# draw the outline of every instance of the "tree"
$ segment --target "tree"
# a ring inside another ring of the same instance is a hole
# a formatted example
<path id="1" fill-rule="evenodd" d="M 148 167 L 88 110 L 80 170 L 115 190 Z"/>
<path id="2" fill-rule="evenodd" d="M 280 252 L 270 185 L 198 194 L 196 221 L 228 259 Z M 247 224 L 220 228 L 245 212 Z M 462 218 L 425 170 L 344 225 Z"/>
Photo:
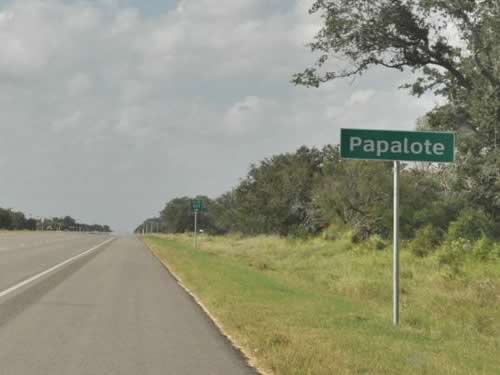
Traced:
<path id="1" fill-rule="evenodd" d="M 231 191 L 221 195 L 221 196 L 215 199 L 209 210 L 209 212 L 213 218 L 214 225 L 217 229 L 218 234 L 224 234 L 237 231 L 240 229 L 238 223 L 238 202 L 236 198 L 236 191 Z"/>
<path id="2" fill-rule="evenodd" d="M 65 230 L 71 230 L 75 229 L 77 222 L 76 224 L 76 220 L 69 216 L 65 216 L 62 221 L 64 231 Z"/>
<path id="3" fill-rule="evenodd" d="M 247 176 L 235 190 L 238 212 L 238 220 L 241 231 L 249 233 L 273 233 L 285 235 L 292 231 L 301 229 L 312 232 L 317 229 L 311 219 L 312 199 L 312 189 L 321 173 L 321 166 L 323 162 L 323 156 L 322 152 L 314 148 L 301 147 L 296 153 L 276 155 L 263 161 L 257 165 L 252 165 Z"/>
<path id="4" fill-rule="evenodd" d="M 168 202 L 161 213 L 161 218 L 167 233 L 182 233 L 193 230 L 193 219 L 191 213 L 192 210 L 191 205 L 191 199 L 188 197 L 184 197 L 180 198 L 176 198 Z"/>
<path id="5" fill-rule="evenodd" d="M 419 74 L 415 82 L 404 87 L 410 88 L 412 94 L 421 95 L 429 90 L 448 99 L 449 104 L 438 109 L 437 113 L 448 117 L 450 121 L 440 122 L 441 126 L 452 127 L 458 130 L 466 128 L 474 134 L 482 147 L 497 147 L 500 135 L 498 129 L 500 122 L 500 43 L 497 36 L 500 31 L 500 6 L 497 1 L 441 0 L 316 0 L 310 13 L 321 13 L 324 25 L 310 45 L 312 50 L 321 54 L 315 65 L 294 77 L 294 83 L 317 87 L 323 82 L 362 74 L 372 67 L 379 66 L 400 71 L 408 69 Z M 347 61 L 348 65 L 333 71 L 328 71 L 328 62 L 336 58 Z M 456 37 L 451 39 L 450 33 L 454 33 Z"/>
<path id="6" fill-rule="evenodd" d="M 338 161 L 328 167 L 328 174 L 314 190 L 314 200 L 319 216 L 327 223 L 339 222 L 348 225 L 354 229 L 356 237 L 360 239 L 365 239 L 373 234 L 389 235 L 391 225 L 391 201 L 392 197 L 391 182 L 391 163 L 377 163 L 361 161 Z"/>
<path id="7" fill-rule="evenodd" d="M 10 229 L 17 230 L 21 230 L 26 229 L 26 218 L 24 214 L 25 213 L 20 212 L 10 211 L 11 220 Z"/>
<path id="8" fill-rule="evenodd" d="M 411 94 L 419 96 L 429 91 L 446 99 L 447 103 L 437 107 L 426 116 L 424 128 L 457 131 L 459 135 L 457 168 L 453 169 L 456 175 L 454 188 L 464 194 L 464 198 L 486 212 L 496 221 L 500 220 L 500 148 L 500 38 L 500 2 L 492 0 L 315 0 L 310 12 L 322 14 L 323 26 L 310 46 L 312 50 L 321 54 L 315 65 L 294 76 L 294 83 L 315 87 L 331 80 L 361 75 L 371 68 L 380 67 L 399 71 L 410 70 L 416 74 L 415 82 L 402 86 L 410 89 Z M 348 62 L 343 67 L 339 61 Z M 339 69 L 329 69 L 333 65 Z"/>
<path id="9" fill-rule="evenodd" d="M 0 229 L 10 229 L 12 221 L 11 220 L 11 216 L 9 210 L 4 209 L 0 208 Z"/>

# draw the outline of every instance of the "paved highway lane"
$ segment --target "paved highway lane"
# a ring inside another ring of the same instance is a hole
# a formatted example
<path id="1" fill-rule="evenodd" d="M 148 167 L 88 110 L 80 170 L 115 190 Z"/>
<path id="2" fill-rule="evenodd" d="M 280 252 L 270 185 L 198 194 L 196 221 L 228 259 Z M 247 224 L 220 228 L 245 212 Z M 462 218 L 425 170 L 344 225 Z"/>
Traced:
<path id="1" fill-rule="evenodd" d="M 135 237 L 123 237 L 106 244 L 93 252 L 0 299 L 0 374 L 17 375 L 117 374 L 124 375 L 161 374 L 184 375 L 232 375 L 255 374 L 239 355 L 219 333 L 194 302 L 185 293 L 161 265 Z M 89 240 L 88 249 L 95 245 L 87 236 L 86 240 L 79 237 L 66 241 L 61 237 L 52 245 L 65 247 L 68 255 L 82 252 L 82 241 Z M 37 256 L 37 249 L 25 251 L 26 257 Z M 101 242 L 106 238 L 98 237 Z"/>
<path id="2" fill-rule="evenodd" d="M 25 233 L 7 233 L 0 234 L 0 291 L 26 278 L 42 271 L 54 265 L 88 249 L 102 242 L 110 236 L 103 234 L 72 233 L 56 232 L 57 233 L 43 232 L 27 232 Z"/>

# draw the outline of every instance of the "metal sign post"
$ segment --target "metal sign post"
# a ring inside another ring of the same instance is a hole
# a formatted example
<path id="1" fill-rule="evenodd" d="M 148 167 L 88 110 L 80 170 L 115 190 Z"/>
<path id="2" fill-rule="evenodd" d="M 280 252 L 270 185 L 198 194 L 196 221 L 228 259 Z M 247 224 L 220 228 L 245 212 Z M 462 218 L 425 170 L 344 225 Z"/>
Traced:
<path id="1" fill-rule="evenodd" d="M 400 292 L 400 286 L 399 269 L 400 261 L 399 256 L 400 248 L 399 250 L 400 209 L 400 161 L 394 161 L 394 190 L 393 203 L 394 207 L 393 226 L 393 322 L 395 326 L 399 325 L 399 314 Z"/>
<path id="2" fill-rule="evenodd" d="M 194 244 L 195 250 L 197 247 L 197 226 L 198 210 L 195 210 L 194 215 Z"/>
<path id="3" fill-rule="evenodd" d="M 400 321 L 400 212 L 400 161 L 418 161 L 447 163 L 454 162 L 455 156 L 455 134 L 447 132 L 420 132 L 355 129 L 341 129 L 341 159 L 393 161 L 394 165 L 394 193 L 393 207 L 394 211 L 393 224 L 393 324 L 398 327 Z"/>
<path id="4" fill-rule="evenodd" d="M 198 222 L 198 214 L 203 212 L 207 212 L 207 208 L 204 205 L 204 201 L 200 199 L 196 199 L 191 201 L 191 206 L 194 213 L 194 247 L 197 248 L 197 242 Z"/>

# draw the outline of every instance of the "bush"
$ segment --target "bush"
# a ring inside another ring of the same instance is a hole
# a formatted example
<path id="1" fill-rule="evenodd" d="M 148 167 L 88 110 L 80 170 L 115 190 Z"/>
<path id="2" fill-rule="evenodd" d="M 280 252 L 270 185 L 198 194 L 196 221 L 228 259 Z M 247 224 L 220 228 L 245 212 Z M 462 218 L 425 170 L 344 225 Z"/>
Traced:
<path id="1" fill-rule="evenodd" d="M 322 238 L 325 240 L 329 240 L 334 241 L 339 239 L 345 234 L 347 230 L 346 230 L 345 226 L 340 225 L 336 224 L 330 224 L 327 228 L 323 230 L 322 234 Z"/>
<path id="2" fill-rule="evenodd" d="M 380 251 L 385 249 L 387 247 L 387 243 L 379 236 L 377 235 L 373 235 L 368 241 L 368 242 L 374 250 Z"/>
<path id="3" fill-rule="evenodd" d="M 409 247 L 410 251 L 417 257 L 424 257 L 428 255 L 435 250 L 435 249 L 441 242 L 441 235 L 432 225 L 428 225 L 417 230 L 416 235 L 414 240 L 410 242 Z"/>
<path id="4" fill-rule="evenodd" d="M 440 268 L 445 268 L 449 277 L 453 278 L 462 273 L 463 266 L 465 261 L 466 255 L 471 252 L 472 246 L 470 241 L 461 238 L 457 240 L 449 240 L 445 241 L 441 247 L 438 252 L 438 263 Z"/>
<path id="5" fill-rule="evenodd" d="M 494 232 L 494 223 L 485 213 L 480 210 L 469 208 L 462 211 L 458 217 L 457 220 L 451 223 L 448 230 L 448 240 L 457 240 L 461 238 L 472 241 L 476 241 L 483 237 L 492 237 Z"/>
<path id="6" fill-rule="evenodd" d="M 354 239 L 354 235 L 352 230 L 348 230 L 348 231 L 343 232 L 340 238 L 341 240 L 346 241 L 352 244 L 355 242 Z"/>
<path id="7" fill-rule="evenodd" d="M 495 256 L 494 252 L 496 251 L 495 245 L 492 240 L 484 236 L 480 239 L 480 240 L 475 243 L 473 248 L 472 251 L 474 257 L 479 260 L 484 261 L 488 260 L 491 256 Z"/>
<path id="8" fill-rule="evenodd" d="M 295 240 L 297 239 L 302 240 L 309 238 L 310 234 L 306 227 L 303 225 L 295 225 L 297 226 L 292 226 L 289 232 L 288 233 L 288 239 Z"/>
<path id="9" fill-rule="evenodd" d="M 376 251 L 381 251 L 386 249 L 387 245 L 387 243 L 378 235 L 374 235 L 370 237 L 367 240 L 360 243 L 352 249 L 356 252 L 361 254 Z"/>

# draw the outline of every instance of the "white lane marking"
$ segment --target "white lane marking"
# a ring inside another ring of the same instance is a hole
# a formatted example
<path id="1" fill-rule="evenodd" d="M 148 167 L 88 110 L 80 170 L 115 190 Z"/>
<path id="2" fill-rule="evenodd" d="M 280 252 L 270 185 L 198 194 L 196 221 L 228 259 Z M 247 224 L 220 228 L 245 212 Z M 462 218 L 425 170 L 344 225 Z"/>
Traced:
<path id="1" fill-rule="evenodd" d="M 0 298 L 1 298 L 11 293 L 32 282 L 37 280 L 46 275 L 64 266 L 69 263 L 82 257 L 98 249 L 104 245 L 114 240 L 116 238 L 111 238 L 103 242 L 90 249 L 85 251 L 62 262 L 54 266 L 31 277 L 1 292 L 0 293 Z"/>

